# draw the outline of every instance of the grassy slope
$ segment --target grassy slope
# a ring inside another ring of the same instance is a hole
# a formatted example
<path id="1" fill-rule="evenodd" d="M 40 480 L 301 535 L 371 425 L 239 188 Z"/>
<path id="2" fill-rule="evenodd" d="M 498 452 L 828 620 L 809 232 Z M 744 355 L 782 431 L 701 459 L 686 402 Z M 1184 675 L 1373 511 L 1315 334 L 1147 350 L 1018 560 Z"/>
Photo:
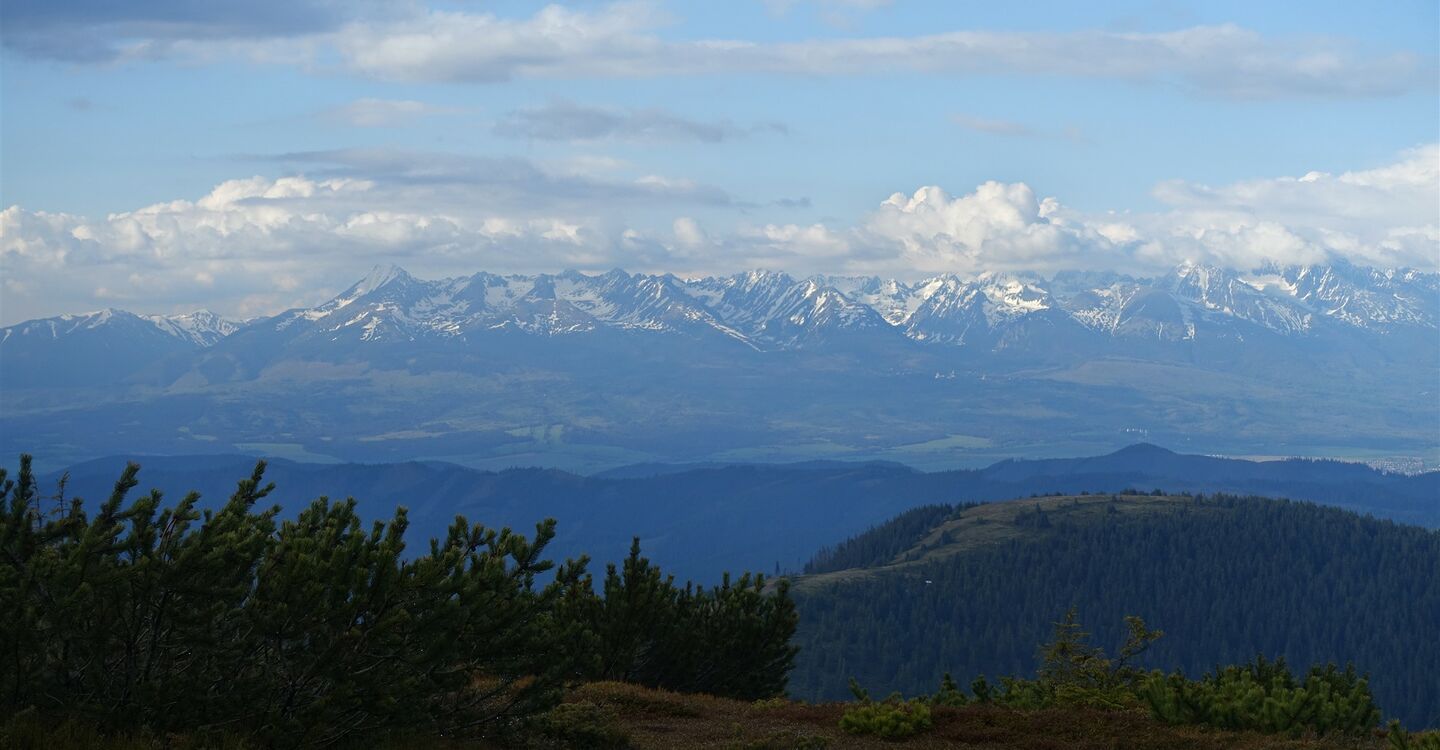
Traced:
<path id="1" fill-rule="evenodd" d="M 1106 518 L 1112 505 L 1117 513 L 1129 516 L 1172 513 L 1190 500 L 1184 496 L 1120 495 L 1099 494 L 1071 496 L 1053 496 L 989 503 L 966 509 L 936 527 L 916 544 L 883 566 L 843 570 L 794 578 L 792 582 L 800 591 L 889 573 L 1000 543 L 1047 533 L 1046 529 L 1025 527 L 1016 520 L 1038 508 L 1047 515 L 1052 525 L 1065 521 L 1076 523 L 1096 522 Z M 1192 512 L 1219 512 L 1217 508 L 1191 508 Z M 942 537 L 948 532 L 952 541 L 942 545 Z"/>

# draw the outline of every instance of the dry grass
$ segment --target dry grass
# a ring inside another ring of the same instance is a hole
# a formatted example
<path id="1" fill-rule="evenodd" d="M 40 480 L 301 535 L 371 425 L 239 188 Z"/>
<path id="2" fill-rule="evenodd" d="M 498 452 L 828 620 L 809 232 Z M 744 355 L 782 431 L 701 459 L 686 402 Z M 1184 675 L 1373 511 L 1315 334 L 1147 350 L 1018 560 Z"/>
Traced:
<path id="1" fill-rule="evenodd" d="M 917 566 L 1015 540 L 1033 538 L 1042 531 L 1020 525 L 1021 518 L 1039 508 L 1046 514 L 1052 524 L 1072 523 L 1079 524 L 1107 522 L 1112 506 L 1118 517 L 1172 514 L 1192 504 L 1190 498 L 1182 495 L 1106 494 L 1050 496 L 986 503 L 965 510 L 931 530 L 925 537 L 884 565 L 872 568 L 857 568 L 791 578 L 797 590 L 803 591 L 867 578 Z M 1213 512 L 1212 508 L 1202 506 L 1188 508 L 1193 512 Z M 942 541 L 947 533 L 950 539 L 947 544 Z"/>
<path id="2" fill-rule="evenodd" d="M 744 702 L 704 696 L 682 695 L 616 683 L 600 683 L 583 686 L 570 698 L 612 707 L 633 747 L 643 750 L 706 748 L 740 749 L 783 748 L 1018 748 L 1032 750 L 1155 750 L 1183 748 L 1206 750 L 1256 750 L 1272 748 L 1299 750 L 1381 749 L 1386 745 L 1381 735 L 1357 739 L 1288 739 L 1252 733 L 1223 732 L 1193 727 L 1172 727 L 1156 722 L 1144 713 L 1073 710 L 1020 711 L 987 706 L 934 709 L 934 729 L 904 741 L 891 741 L 847 735 L 838 728 L 846 703 L 808 704 L 784 701 Z"/>
<path id="3" fill-rule="evenodd" d="M 1163 725 L 1141 712 L 1062 710 L 1021 711 L 990 706 L 933 709 L 934 728 L 913 738 L 897 741 L 847 735 L 838 727 L 847 703 L 807 704 L 782 700 L 748 702 L 655 690 L 622 683 L 593 683 L 578 687 L 567 696 L 566 704 L 598 709 L 579 713 L 604 718 L 593 736 L 612 738 L 605 744 L 593 744 L 573 735 L 563 739 L 532 737 L 525 745 L 531 750 L 596 747 L 631 747 L 640 750 L 687 750 L 705 748 L 728 750 L 803 750 L 857 748 L 944 748 L 1046 750 L 1263 750 L 1383 750 L 1388 746 L 1381 731 L 1364 738 L 1290 739 L 1266 735 Z M 0 748 L 153 750 L 207 747 L 184 737 L 104 737 L 87 726 L 68 723 L 56 726 L 14 718 L 0 724 Z M 379 747 L 445 750 L 499 750 L 509 746 L 414 736 L 381 743 Z M 233 738 L 218 746 L 239 750 L 247 745 Z"/>

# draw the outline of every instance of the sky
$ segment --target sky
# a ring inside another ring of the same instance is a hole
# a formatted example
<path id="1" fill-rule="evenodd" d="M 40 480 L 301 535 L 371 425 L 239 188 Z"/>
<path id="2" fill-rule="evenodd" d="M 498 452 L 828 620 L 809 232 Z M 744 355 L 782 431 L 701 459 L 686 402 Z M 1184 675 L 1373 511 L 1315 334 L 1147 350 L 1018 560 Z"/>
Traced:
<path id="1" fill-rule="evenodd" d="M 68 0 L 6 0 L 0 17 L 0 323 L 112 307 L 159 314 L 204 308 L 243 318 L 323 301 L 378 264 L 395 263 L 424 278 L 475 273 L 631 270 L 692 276 L 755 269 L 918 278 L 941 273 L 1088 270 L 1157 274 L 1184 262 L 1252 269 L 1267 264 L 1347 262 L 1385 268 L 1440 269 L 1440 4 L 1433 2 L 1030 2 L 1022 4 L 903 0 L 769 0 L 538 3 L 335 0 Z"/>

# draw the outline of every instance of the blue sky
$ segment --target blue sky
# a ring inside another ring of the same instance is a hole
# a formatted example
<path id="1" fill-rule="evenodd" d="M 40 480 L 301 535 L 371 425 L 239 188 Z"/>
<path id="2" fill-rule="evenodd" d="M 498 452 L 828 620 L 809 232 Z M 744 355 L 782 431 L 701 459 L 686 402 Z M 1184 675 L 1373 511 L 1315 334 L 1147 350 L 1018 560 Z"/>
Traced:
<path id="1" fill-rule="evenodd" d="M 204 305 L 242 315 L 313 302 L 378 262 L 398 262 L 424 275 L 575 267 L 717 273 L 759 265 L 803 272 L 915 274 L 1101 267 L 1140 272 L 1187 260 L 1234 265 L 1343 260 L 1434 269 L 1439 261 L 1435 144 L 1440 138 L 1440 21 L 1436 3 L 977 3 L 844 0 L 702 3 L 332 3 L 327 0 L 107 3 L 6 2 L 0 93 L 0 256 L 6 277 L 0 321 L 113 305 L 166 311 Z"/>

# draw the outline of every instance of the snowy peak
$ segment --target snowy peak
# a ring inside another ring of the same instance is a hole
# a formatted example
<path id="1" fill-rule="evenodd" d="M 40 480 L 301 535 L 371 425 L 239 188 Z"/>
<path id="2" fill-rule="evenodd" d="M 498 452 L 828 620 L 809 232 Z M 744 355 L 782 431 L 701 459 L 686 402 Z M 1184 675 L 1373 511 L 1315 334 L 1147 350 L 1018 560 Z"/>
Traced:
<path id="1" fill-rule="evenodd" d="M 206 310 L 180 315 L 138 315 L 122 310 L 109 308 L 81 314 L 70 314 L 28 321 L 0 329 L 0 341 L 58 341 L 76 338 L 106 337 L 115 341 L 174 340 L 199 348 L 209 347 L 240 328 L 244 322 L 222 317 Z"/>
<path id="2" fill-rule="evenodd" d="M 1436 328 L 1440 323 L 1440 274 L 1428 274 L 1409 269 L 1379 271 L 1346 265 L 1290 267 L 1277 273 L 1290 295 L 1318 313 L 1353 326 L 1384 331 L 1398 327 Z"/>
<path id="3" fill-rule="evenodd" d="M 595 276 L 572 270 L 557 274 L 499 275 L 482 272 L 463 277 L 421 281 L 397 266 L 378 266 L 333 299 L 315 307 L 289 311 L 259 325 L 288 338 L 375 342 L 462 339 L 502 331 L 544 336 L 580 335 L 602 330 L 637 331 L 739 342 L 751 349 L 774 350 L 828 345 L 842 337 L 863 336 L 896 342 L 992 349 L 1019 346 L 1051 346 L 1080 331 L 1118 341 L 1245 340 L 1256 335 L 1303 337 L 1362 332 L 1433 331 L 1440 327 L 1440 275 L 1405 269 L 1383 271 L 1346 265 L 1263 267 L 1248 272 L 1187 263 L 1156 278 L 1135 278 L 1106 273 L 1070 273 L 1048 279 L 1022 274 L 940 275 L 914 282 L 868 276 L 813 276 L 801 280 L 780 272 L 757 270 L 733 275 L 682 280 L 671 275 L 630 274 L 618 269 Z M 3 329 L 4 338 L 56 339 L 99 331 L 169 340 L 200 348 L 212 347 L 244 325 L 206 311 L 170 316 L 140 316 L 114 309 L 31 321 Z"/>
<path id="4" fill-rule="evenodd" d="M 412 276 L 401 267 L 391 264 L 374 266 L 370 272 L 349 290 L 348 296 L 357 297 L 370 294 L 392 284 L 402 284 L 414 280 Z"/>
<path id="5" fill-rule="evenodd" d="M 199 310 L 189 314 L 166 316 L 143 316 L 150 322 L 162 331 L 178 338 L 186 339 L 201 347 L 209 347 L 238 330 L 245 324 L 241 321 L 225 318 L 207 310 Z"/>
<path id="6" fill-rule="evenodd" d="M 764 350 L 812 347 L 839 335 L 872 332 L 925 344 L 995 348 L 1027 327 L 1076 326 L 1112 338 L 1178 342 L 1200 338 L 1243 339 L 1258 332 L 1290 336 L 1314 335 L 1316 327 L 1388 331 L 1404 325 L 1435 329 L 1440 315 L 1440 276 L 1404 270 L 1386 272 L 1344 267 L 1261 268 L 1250 272 L 1187 263 L 1160 277 L 1139 279 L 1107 273 L 1064 274 L 1051 280 L 1024 274 L 939 275 L 913 283 L 871 276 L 814 276 L 803 279 L 769 270 L 683 280 L 670 275 L 630 274 L 618 269 L 595 276 L 571 270 L 556 274 L 502 276 L 482 272 L 469 276 L 424 282 L 395 267 L 379 267 L 330 302 L 274 320 L 278 330 L 299 323 L 313 335 L 371 341 L 461 337 L 502 330 L 549 336 L 581 334 L 603 329 L 646 331 L 699 337 L 718 336 Z"/>

